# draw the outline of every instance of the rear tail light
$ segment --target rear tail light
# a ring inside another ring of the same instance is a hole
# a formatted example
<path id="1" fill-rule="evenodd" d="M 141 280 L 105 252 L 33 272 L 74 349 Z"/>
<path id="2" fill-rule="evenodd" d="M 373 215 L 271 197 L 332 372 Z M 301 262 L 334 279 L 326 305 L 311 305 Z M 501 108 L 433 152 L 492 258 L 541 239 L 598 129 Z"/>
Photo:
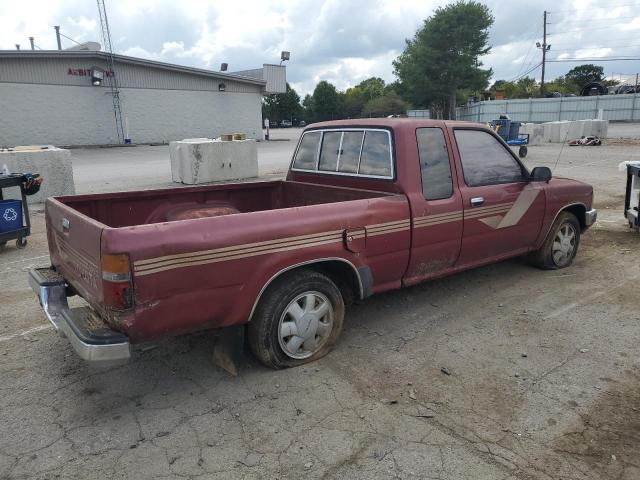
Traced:
<path id="1" fill-rule="evenodd" d="M 104 302 L 109 307 L 118 310 L 124 310 L 132 307 L 133 303 L 133 289 L 131 279 L 131 268 L 128 255 L 124 254 L 104 254 L 101 259 L 101 267 L 103 284 Z"/>

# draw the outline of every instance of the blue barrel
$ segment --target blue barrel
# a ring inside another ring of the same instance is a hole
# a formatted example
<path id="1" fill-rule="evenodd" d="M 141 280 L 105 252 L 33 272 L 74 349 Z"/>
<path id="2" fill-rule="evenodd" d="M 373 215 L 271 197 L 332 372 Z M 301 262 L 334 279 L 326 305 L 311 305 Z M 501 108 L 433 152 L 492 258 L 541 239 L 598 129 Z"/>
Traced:
<path id="1" fill-rule="evenodd" d="M 0 233 L 3 233 L 17 230 L 23 227 L 22 220 L 23 222 L 22 204 L 21 200 L 8 199 L 6 200 L 0 200 Z"/>

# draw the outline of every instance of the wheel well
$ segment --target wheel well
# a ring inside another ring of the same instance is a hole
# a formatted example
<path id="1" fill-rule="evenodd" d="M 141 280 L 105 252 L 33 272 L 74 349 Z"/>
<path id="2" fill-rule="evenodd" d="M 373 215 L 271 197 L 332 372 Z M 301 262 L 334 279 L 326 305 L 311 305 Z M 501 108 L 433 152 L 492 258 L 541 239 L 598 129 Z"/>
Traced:
<path id="1" fill-rule="evenodd" d="M 585 215 L 586 217 L 586 207 L 581 204 L 574 204 L 576 205 L 571 205 L 563 209 L 562 211 L 567 211 L 575 215 L 579 222 L 582 230 L 586 229 Z"/>
<path id="2" fill-rule="evenodd" d="M 336 285 L 342 294 L 345 304 L 349 304 L 364 296 L 363 286 L 358 272 L 352 263 L 342 260 L 328 259 L 305 263 L 282 270 L 272 277 L 262 289 L 255 301 L 249 319 L 250 322 L 259 303 L 265 294 L 276 281 L 292 273 L 303 269 L 312 270 L 323 274 L 330 278 Z"/>
<path id="3" fill-rule="evenodd" d="M 345 304 L 350 304 L 362 297 L 361 282 L 357 272 L 350 264 L 342 261 L 330 260 L 332 261 L 324 261 L 299 267 L 297 268 L 307 268 L 322 273 L 331 279 L 337 285 L 343 296 Z"/>

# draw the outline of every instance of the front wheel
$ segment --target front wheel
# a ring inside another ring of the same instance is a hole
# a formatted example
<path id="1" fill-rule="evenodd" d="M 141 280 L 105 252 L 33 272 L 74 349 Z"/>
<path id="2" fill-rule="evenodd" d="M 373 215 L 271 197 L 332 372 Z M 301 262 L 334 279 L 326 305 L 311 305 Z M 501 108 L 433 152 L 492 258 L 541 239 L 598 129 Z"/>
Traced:
<path id="1" fill-rule="evenodd" d="M 532 254 L 532 260 L 535 265 L 544 269 L 560 269 L 565 268 L 571 265 L 579 247 L 581 229 L 580 224 L 576 216 L 569 212 L 562 212 L 555 221 L 550 230 L 548 235 L 540 249 Z"/>
<path id="2" fill-rule="evenodd" d="M 293 272 L 278 279 L 267 289 L 248 327 L 248 338 L 250 347 L 255 356 L 266 366 L 277 369 L 301 365 L 319 359 L 331 350 L 342 330 L 344 318 L 344 302 L 340 291 L 333 281 L 319 272 L 305 269 Z"/>

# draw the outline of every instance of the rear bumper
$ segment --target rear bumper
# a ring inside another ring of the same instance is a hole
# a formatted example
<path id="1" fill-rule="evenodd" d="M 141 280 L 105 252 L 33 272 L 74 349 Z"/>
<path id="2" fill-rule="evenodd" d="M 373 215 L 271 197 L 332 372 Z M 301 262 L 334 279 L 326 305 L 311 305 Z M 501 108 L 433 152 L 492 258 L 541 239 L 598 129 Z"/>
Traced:
<path id="1" fill-rule="evenodd" d="M 597 211 L 595 208 L 585 212 L 585 226 L 588 227 L 592 226 L 596 221 L 597 219 Z"/>
<path id="2" fill-rule="evenodd" d="M 76 353 L 84 360 L 94 365 L 108 366 L 126 363 L 130 358 L 130 343 L 128 338 L 123 334 L 110 329 L 89 307 L 69 308 L 67 301 L 65 283 L 61 276 L 49 268 L 38 268 L 29 270 L 29 284 L 38 297 L 46 316 L 61 336 L 68 338 Z"/>

